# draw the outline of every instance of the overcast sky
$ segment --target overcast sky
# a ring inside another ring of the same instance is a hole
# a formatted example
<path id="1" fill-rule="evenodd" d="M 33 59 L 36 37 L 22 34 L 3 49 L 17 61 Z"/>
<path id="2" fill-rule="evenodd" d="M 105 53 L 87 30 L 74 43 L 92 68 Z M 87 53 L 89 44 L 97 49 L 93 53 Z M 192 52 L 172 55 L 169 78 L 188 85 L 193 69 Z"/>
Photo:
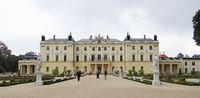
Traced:
<path id="1" fill-rule="evenodd" d="M 26 53 L 30 51 L 39 52 L 39 43 L 42 35 L 46 35 L 46 39 L 51 38 L 56 34 L 56 38 L 67 38 L 67 37 L 71 31 L 75 40 L 79 40 L 83 38 L 89 38 L 90 35 L 96 36 L 100 34 L 105 37 L 107 34 L 111 38 L 116 38 L 123 41 L 128 31 L 132 38 L 143 38 L 143 34 L 152 39 L 154 34 L 158 35 L 158 39 L 160 43 L 160 52 L 163 53 L 163 51 L 169 56 L 176 56 L 180 52 L 187 54 L 191 56 L 194 54 L 200 54 L 200 47 L 196 46 L 194 40 L 192 39 L 193 33 L 192 22 L 192 18 L 200 7 L 200 0 L 132 0 L 0 0 L 0 41 L 4 42 L 12 51 L 12 53 L 17 55 Z"/>

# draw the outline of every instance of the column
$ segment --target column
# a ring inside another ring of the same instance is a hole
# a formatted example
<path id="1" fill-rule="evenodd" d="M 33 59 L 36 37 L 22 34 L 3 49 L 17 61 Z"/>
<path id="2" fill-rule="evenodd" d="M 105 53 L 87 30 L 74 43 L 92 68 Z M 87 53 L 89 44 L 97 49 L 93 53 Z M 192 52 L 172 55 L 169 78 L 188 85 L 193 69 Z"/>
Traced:
<path id="1" fill-rule="evenodd" d="M 172 67 L 173 65 L 174 64 L 169 64 L 169 73 L 172 74 L 173 74 L 172 68 L 174 67 Z"/>
<path id="2" fill-rule="evenodd" d="M 102 64 L 102 73 L 104 73 L 104 68 L 105 64 Z"/>
<path id="3" fill-rule="evenodd" d="M 27 74 L 30 74 L 30 65 L 27 65 Z"/>
<path id="4" fill-rule="evenodd" d="M 165 64 L 161 64 L 162 68 L 162 73 L 165 74 L 166 72 L 164 70 Z"/>
<path id="5" fill-rule="evenodd" d="M 94 73 L 98 72 L 97 71 L 97 64 L 94 64 Z"/>

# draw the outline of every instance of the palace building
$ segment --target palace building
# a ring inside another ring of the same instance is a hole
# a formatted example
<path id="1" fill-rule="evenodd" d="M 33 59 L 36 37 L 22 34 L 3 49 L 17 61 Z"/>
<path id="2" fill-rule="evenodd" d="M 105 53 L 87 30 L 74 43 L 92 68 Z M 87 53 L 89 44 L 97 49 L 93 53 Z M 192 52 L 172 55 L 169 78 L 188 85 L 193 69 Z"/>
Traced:
<path id="1" fill-rule="evenodd" d="M 94 37 L 94 39 L 91 35 L 88 39 L 83 39 L 75 41 L 71 34 L 66 38 L 58 38 L 54 35 L 52 39 L 48 39 L 46 40 L 44 34 L 41 38 L 40 47 L 40 51 L 39 56 L 41 56 L 42 62 L 42 74 L 52 74 L 52 69 L 58 68 L 60 74 L 65 70 L 71 70 L 75 71 L 78 66 L 82 72 L 91 73 L 95 73 L 98 71 L 102 73 L 106 72 L 111 73 L 118 71 L 128 72 L 128 70 L 132 70 L 138 72 L 139 70 L 143 70 L 145 74 L 151 73 L 151 68 L 153 63 L 152 60 L 154 56 L 159 55 L 160 60 L 159 61 L 159 69 L 161 74 L 167 74 L 171 75 L 180 73 L 185 74 L 190 74 L 196 71 L 200 71 L 200 58 L 175 58 L 169 57 L 164 54 L 159 54 L 159 43 L 155 34 L 152 39 L 145 36 L 145 34 L 143 38 L 137 38 L 131 37 L 128 33 L 123 41 L 116 39 L 111 38 L 107 36 L 105 38 L 99 35 Z M 19 69 L 21 74 L 26 75 L 35 75 L 36 71 L 37 63 L 37 56 L 32 52 L 23 55 L 19 57 L 21 58 L 18 62 Z"/>
<path id="2" fill-rule="evenodd" d="M 128 72 L 128 70 L 134 70 L 138 72 L 140 70 L 144 70 L 144 73 L 151 73 L 152 60 L 154 56 L 159 55 L 159 43 L 155 34 L 152 38 L 153 39 L 145 37 L 145 34 L 143 38 L 137 38 L 131 37 L 127 32 L 127 34 L 124 40 L 122 41 L 118 39 L 114 39 L 109 37 L 109 36 L 104 37 L 99 35 L 95 37 L 91 36 L 87 39 L 83 39 L 76 41 L 74 39 L 71 34 L 66 38 L 58 38 L 54 35 L 52 39 L 48 39 L 46 40 L 44 34 L 41 38 L 40 47 L 40 54 L 42 61 L 42 70 L 43 74 L 52 74 L 52 70 L 56 68 L 58 68 L 59 72 L 62 73 L 65 69 L 70 70 L 74 70 L 74 72 L 78 66 L 82 71 L 83 71 L 87 73 L 95 73 L 98 71 L 102 73 L 105 71 L 109 72 L 107 73 L 112 73 L 117 70 L 122 71 Z M 25 64 L 28 60 L 20 60 L 19 63 L 19 68 L 21 72 L 22 73 L 27 74 L 24 72 L 31 73 L 26 71 L 30 69 L 31 65 Z M 36 66 L 37 65 L 36 61 L 35 64 L 31 64 Z"/>

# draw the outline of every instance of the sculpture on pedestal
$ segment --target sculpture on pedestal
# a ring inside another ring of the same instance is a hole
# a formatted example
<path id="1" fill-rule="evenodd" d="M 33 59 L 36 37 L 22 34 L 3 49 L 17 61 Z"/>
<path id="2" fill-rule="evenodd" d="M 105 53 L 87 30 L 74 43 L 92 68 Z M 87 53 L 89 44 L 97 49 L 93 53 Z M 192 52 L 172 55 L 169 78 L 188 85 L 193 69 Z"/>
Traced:
<path id="1" fill-rule="evenodd" d="M 40 57 L 38 57 L 37 60 L 37 67 L 36 80 L 35 85 L 41 86 L 42 84 L 43 86 L 42 75 L 41 69 L 42 65 L 42 61 Z"/>
<path id="2" fill-rule="evenodd" d="M 159 60 L 159 56 L 155 55 L 157 56 L 154 56 L 153 60 L 153 64 L 152 68 L 153 78 L 152 85 L 159 86 L 160 85 L 159 74 L 160 74 L 159 71 L 159 62 L 158 64 Z"/>

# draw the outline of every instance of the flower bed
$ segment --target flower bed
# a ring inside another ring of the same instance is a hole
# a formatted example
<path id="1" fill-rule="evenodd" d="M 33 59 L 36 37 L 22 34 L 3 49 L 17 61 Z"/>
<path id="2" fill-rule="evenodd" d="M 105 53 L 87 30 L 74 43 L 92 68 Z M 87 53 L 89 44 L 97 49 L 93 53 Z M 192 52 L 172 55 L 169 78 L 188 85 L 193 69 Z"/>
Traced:
<path id="1" fill-rule="evenodd" d="M 48 85 L 61 82 L 63 81 L 72 80 L 70 79 L 75 79 L 77 77 L 62 77 L 64 78 L 57 79 L 45 80 L 43 81 L 43 85 Z"/>
<path id="2" fill-rule="evenodd" d="M 136 78 L 134 81 L 133 78 L 125 77 L 123 78 L 125 79 L 137 82 L 149 85 L 152 85 L 152 81 L 144 80 L 141 81 L 141 79 Z"/>

